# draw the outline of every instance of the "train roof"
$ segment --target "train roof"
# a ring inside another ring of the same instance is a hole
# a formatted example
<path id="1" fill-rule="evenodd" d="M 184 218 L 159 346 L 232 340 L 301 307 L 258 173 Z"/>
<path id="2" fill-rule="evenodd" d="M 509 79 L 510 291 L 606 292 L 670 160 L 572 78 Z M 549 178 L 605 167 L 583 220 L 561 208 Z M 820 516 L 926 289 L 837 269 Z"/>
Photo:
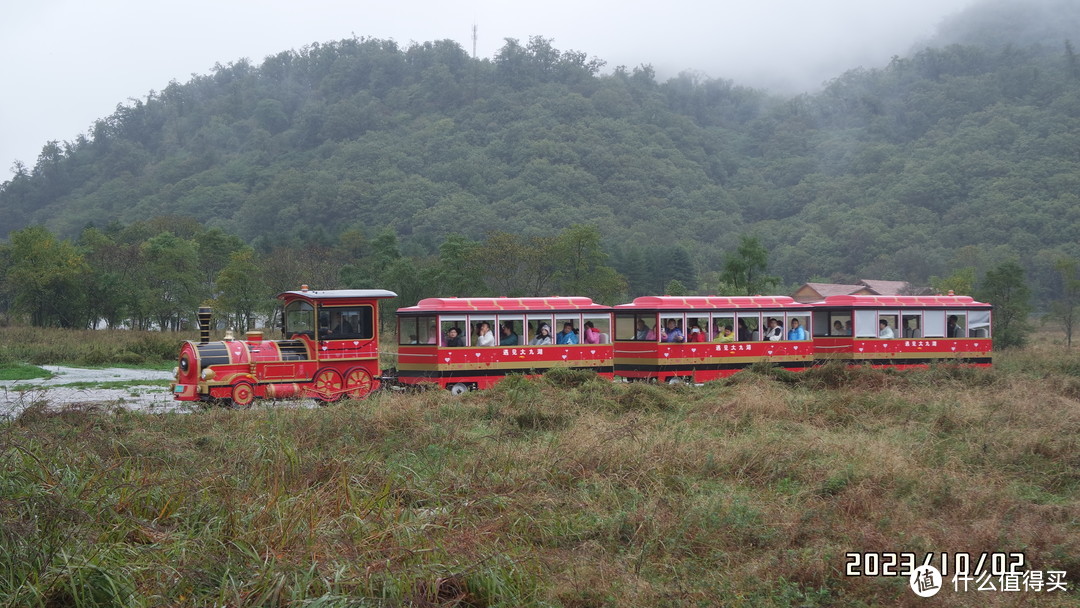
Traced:
<path id="1" fill-rule="evenodd" d="M 636 298 L 632 303 L 615 306 L 615 310 L 636 309 L 773 309 L 779 308 L 792 309 L 811 309 L 812 305 L 800 303 L 787 296 L 644 296 Z"/>
<path id="2" fill-rule="evenodd" d="M 882 308 L 920 307 L 927 308 L 990 308 L 991 304 L 975 301 L 971 296 L 932 296 L 866 295 L 837 295 L 827 297 L 822 301 L 814 303 L 818 306 Z"/>
<path id="3" fill-rule="evenodd" d="M 593 302 L 589 297 L 563 297 L 548 297 L 496 298 L 427 298 L 420 301 L 415 306 L 398 309 L 398 314 L 407 314 L 469 312 L 492 312 L 511 311 L 516 312 L 539 311 L 569 311 L 608 312 L 611 308 Z"/>
<path id="4" fill-rule="evenodd" d="M 294 291 L 288 291 L 280 293 L 276 297 L 283 300 L 292 299 L 306 299 L 314 301 L 351 300 L 393 298 L 398 296 L 395 292 L 379 289 L 320 290 L 301 289 Z"/>

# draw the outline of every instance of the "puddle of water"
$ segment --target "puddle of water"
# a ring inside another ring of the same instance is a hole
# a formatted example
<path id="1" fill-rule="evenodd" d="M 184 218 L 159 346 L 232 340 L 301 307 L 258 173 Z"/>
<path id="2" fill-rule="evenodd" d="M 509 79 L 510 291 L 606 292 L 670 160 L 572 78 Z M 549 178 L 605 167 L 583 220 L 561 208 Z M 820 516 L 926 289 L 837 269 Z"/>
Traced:
<path id="1" fill-rule="evenodd" d="M 11 420 L 28 407 L 36 403 L 46 403 L 49 408 L 58 410 L 75 405 L 93 405 L 107 409 L 122 408 L 153 413 L 178 412 L 189 412 L 202 408 L 202 403 L 175 400 L 168 386 L 136 385 L 120 388 L 74 388 L 66 385 L 78 382 L 108 382 L 150 380 L 170 380 L 174 377 L 172 371 L 147 370 L 118 368 L 92 369 L 57 366 L 41 366 L 55 376 L 47 379 L 0 381 L 0 420 Z M 314 400 L 289 401 L 287 407 L 315 407 Z M 280 407 L 282 402 L 259 401 L 255 404 L 265 404 Z"/>

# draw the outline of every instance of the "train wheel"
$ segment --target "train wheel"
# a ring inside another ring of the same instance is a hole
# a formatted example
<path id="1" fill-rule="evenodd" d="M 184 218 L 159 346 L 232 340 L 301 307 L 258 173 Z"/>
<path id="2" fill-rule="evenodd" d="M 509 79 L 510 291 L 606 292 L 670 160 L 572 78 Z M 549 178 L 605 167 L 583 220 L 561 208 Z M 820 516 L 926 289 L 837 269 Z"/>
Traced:
<path id="1" fill-rule="evenodd" d="M 339 400 L 344 395 L 344 384 L 340 373 L 332 369 L 325 369 L 317 374 L 314 379 L 313 384 L 314 397 L 318 400 L 329 403 Z"/>
<path id="2" fill-rule="evenodd" d="M 450 386 L 449 390 L 451 394 L 456 396 L 461 395 L 469 391 L 468 385 L 461 383 L 457 383 Z"/>
<path id="3" fill-rule="evenodd" d="M 670 385 L 679 385 L 685 383 L 685 379 L 677 376 L 673 376 L 668 379 L 667 383 Z"/>
<path id="4" fill-rule="evenodd" d="M 255 396 L 253 388 L 251 384 L 246 382 L 240 382 L 232 387 L 231 398 L 233 404 L 239 407 L 248 407 L 253 401 Z"/>
<path id="5" fill-rule="evenodd" d="M 367 396 L 371 392 L 373 385 L 373 380 L 371 375 L 367 370 L 360 368 L 356 368 L 349 371 L 345 378 L 345 388 L 348 398 L 353 399 L 361 399 Z"/>

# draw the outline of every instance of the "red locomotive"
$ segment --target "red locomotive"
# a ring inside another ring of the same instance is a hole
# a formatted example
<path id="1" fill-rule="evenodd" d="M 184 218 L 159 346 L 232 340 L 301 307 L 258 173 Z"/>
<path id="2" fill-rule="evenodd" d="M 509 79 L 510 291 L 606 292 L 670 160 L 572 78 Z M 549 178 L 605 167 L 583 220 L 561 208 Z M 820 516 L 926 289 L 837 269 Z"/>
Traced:
<path id="1" fill-rule="evenodd" d="M 611 309 L 583 297 L 536 297 L 532 298 L 428 298 L 411 307 L 398 309 L 399 359 L 397 380 L 404 384 L 434 383 L 456 394 L 472 389 L 488 388 L 510 373 L 538 374 L 555 367 L 590 369 L 609 379 L 612 374 Z"/>
<path id="2" fill-rule="evenodd" d="M 186 341 L 181 347 L 177 378 L 171 389 L 176 400 L 215 401 L 247 406 L 256 398 L 307 397 L 330 403 L 344 397 L 361 398 L 379 387 L 380 380 L 378 322 L 378 299 L 397 297 L 395 293 L 384 290 L 347 290 L 311 291 L 304 286 L 301 290 L 281 293 L 277 297 L 283 301 L 283 340 L 265 340 L 261 331 L 251 331 L 241 340 L 209 341 L 209 309 L 200 309 L 199 319 L 202 336 L 199 342 Z"/>

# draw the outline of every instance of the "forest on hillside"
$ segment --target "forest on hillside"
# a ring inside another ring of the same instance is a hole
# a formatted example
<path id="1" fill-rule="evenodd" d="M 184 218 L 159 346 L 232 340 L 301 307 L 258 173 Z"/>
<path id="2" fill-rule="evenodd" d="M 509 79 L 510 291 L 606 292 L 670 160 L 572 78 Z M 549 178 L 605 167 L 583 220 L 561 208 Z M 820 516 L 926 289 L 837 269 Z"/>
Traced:
<path id="1" fill-rule="evenodd" d="M 715 291 L 717 271 L 744 235 L 756 235 L 769 252 L 770 271 L 785 285 L 811 280 L 896 279 L 921 284 L 968 268 L 978 276 L 1003 260 L 1018 259 L 1040 303 L 1061 290 L 1059 260 L 1080 257 L 1080 59 L 1066 34 L 1080 11 L 1067 2 L 1055 13 L 1015 11 L 1009 3 L 989 3 L 942 27 L 939 43 L 876 68 L 851 70 L 828 83 L 821 92 L 787 98 L 687 72 L 661 83 L 650 66 L 612 68 L 580 51 L 558 49 L 540 35 L 525 42 L 509 39 L 493 58 L 474 58 L 452 40 L 399 45 L 391 40 L 354 38 L 280 52 L 257 63 L 243 59 L 129 102 L 70 142 L 47 142 L 33 167 L 17 165 L 14 177 L 0 186 L 0 236 L 37 225 L 66 242 L 82 239 L 88 226 L 116 235 L 128 226 L 154 225 L 153 218 L 183 218 L 202 230 L 237 238 L 265 257 L 281 247 L 293 251 L 332 249 L 357 238 L 368 244 L 392 234 L 397 253 L 422 269 L 459 237 L 478 244 L 504 233 L 519 240 L 552 239 L 575 227 L 590 226 L 598 233 L 607 264 L 626 277 L 636 273 L 656 293 L 679 273 L 690 291 Z M 356 283 L 338 273 L 324 287 Z"/>

